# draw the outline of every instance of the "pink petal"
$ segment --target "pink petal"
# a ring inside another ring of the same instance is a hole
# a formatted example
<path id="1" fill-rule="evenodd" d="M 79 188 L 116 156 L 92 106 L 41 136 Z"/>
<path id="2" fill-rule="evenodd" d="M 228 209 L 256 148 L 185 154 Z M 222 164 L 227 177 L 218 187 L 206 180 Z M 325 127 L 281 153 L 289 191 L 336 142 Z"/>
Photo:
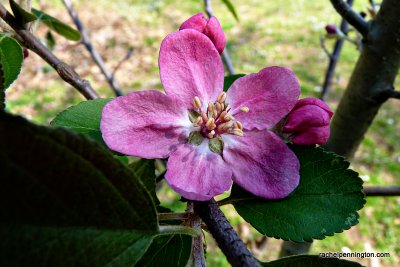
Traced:
<path id="1" fill-rule="evenodd" d="M 314 105 L 319 107 L 326 111 L 329 114 L 330 118 L 332 117 L 334 113 L 333 112 L 325 102 L 317 98 L 306 98 L 298 100 L 293 110 L 295 110 L 301 107 L 308 105 Z"/>
<path id="2" fill-rule="evenodd" d="M 327 143 L 328 140 L 330 135 L 330 127 L 328 124 L 327 126 L 319 127 L 308 128 L 306 131 L 298 133 L 298 134 L 293 137 L 292 141 L 294 144 L 301 145 L 310 145 L 319 144 L 321 145 Z"/>
<path id="3" fill-rule="evenodd" d="M 208 140 L 205 140 L 201 145 L 196 146 L 189 144 L 179 146 L 177 150 L 170 155 L 167 165 L 167 171 L 165 175 L 166 181 L 177 193 L 188 199 L 202 201 L 208 200 L 217 195 L 221 194 L 229 189 L 232 183 L 232 172 L 220 155 L 210 151 L 208 147 Z"/>
<path id="4" fill-rule="evenodd" d="M 224 150 L 223 155 L 224 159 L 232 169 L 234 182 L 246 190 L 257 196 L 269 199 L 279 199 L 287 196 L 299 185 L 299 162 L 296 156 L 279 137 L 269 131 L 258 131 L 245 131 L 244 137 L 239 137 L 223 135 L 224 145 Z"/>
<path id="5" fill-rule="evenodd" d="M 219 22 L 216 17 L 212 16 L 209 20 L 204 30 L 204 34 L 208 36 L 214 44 L 219 53 L 222 54 L 226 44 L 226 38 Z"/>
<path id="6" fill-rule="evenodd" d="M 330 121 L 330 117 L 329 113 L 322 109 L 318 106 L 310 105 L 305 105 L 307 106 L 302 106 L 298 108 L 291 112 L 286 123 L 284 127 L 284 132 L 297 131 L 301 131 L 302 129 L 306 129 L 310 127 L 316 127 L 325 126 L 329 125 Z"/>
<path id="7" fill-rule="evenodd" d="M 255 128 L 260 130 L 270 128 L 279 122 L 295 105 L 300 93 L 300 86 L 296 77 L 292 71 L 286 68 L 278 67 L 275 66 L 266 68 L 257 73 L 250 74 L 238 79 L 233 83 L 228 92 L 227 101 L 232 109 L 231 114 L 242 123 L 245 129 L 251 129 Z M 239 111 L 241 106 L 247 106 L 250 110 L 247 114 Z"/>
<path id="8" fill-rule="evenodd" d="M 151 90 L 149 91 L 139 91 L 131 93 L 125 96 L 118 97 L 107 104 L 103 109 L 100 128 L 105 142 L 112 150 L 128 155 L 136 156 L 144 158 L 166 158 L 171 152 L 175 150 L 177 145 L 186 142 L 191 126 L 187 111 L 183 106 L 181 102 L 158 91 Z"/>
<path id="9" fill-rule="evenodd" d="M 210 101 L 215 101 L 219 93 L 223 90 L 224 74 L 224 70 L 220 55 L 209 38 L 196 30 L 186 29 L 171 34 L 166 37 L 161 45 L 159 57 L 160 77 L 167 95 L 173 95 L 182 100 L 187 108 L 191 107 L 193 98 L 197 96 L 206 104 Z"/>
<path id="10" fill-rule="evenodd" d="M 201 13 L 199 13 L 194 15 L 184 22 L 182 24 L 179 29 L 179 30 L 188 29 L 192 29 L 196 30 L 200 32 L 203 32 L 207 24 L 207 20 L 203 14 Z"/>

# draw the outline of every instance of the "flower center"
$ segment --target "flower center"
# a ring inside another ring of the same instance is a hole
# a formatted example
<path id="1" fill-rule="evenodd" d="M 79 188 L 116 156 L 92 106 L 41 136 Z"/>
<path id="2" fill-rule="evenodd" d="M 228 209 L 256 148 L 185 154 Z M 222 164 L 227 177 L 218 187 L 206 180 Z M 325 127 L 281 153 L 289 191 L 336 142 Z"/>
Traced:
<path id="1" fill-rule="evenodd" d="M 244 135 L 243 131 L 243 127 L 242 123 L 234 118 L 229 112 L 231 109 L 226 101 L 226 92 L 221 92 L 215 102 L 210 102 L 207 107 L 205 111 L 202 110 L 202 103 L 199 97 L 195 96 L 193 100 L 193 110 L 191 114 L 194 115 L 193 120 L 193 125 L 200 128 L 200 133 L 205 137 L 211 139 L 219 136 L 223 134 L 230 134 L 235 135 L 241 137 Z M 240 109 L 241 112 L 248 112 L 250 108 L 242 106 Z"/>

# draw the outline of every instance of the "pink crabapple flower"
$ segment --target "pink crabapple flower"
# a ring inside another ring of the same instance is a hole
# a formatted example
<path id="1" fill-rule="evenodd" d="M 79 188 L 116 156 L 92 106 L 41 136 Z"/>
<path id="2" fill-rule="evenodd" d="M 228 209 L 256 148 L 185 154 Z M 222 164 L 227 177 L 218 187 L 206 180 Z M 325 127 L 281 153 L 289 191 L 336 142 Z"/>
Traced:
<path id="1" fill-rule="evenodd" d="M 197 30 L 186 29 L 168 35 L 162 42 L 159 55 L 160 78 L 165 90 L 165 94 L 155 90 L 133 92 L 125 96 L 118 97 L 108 103 L 102 111 L 101 130 L 105 142 L 113 150 L 124 154 L 145 158 L 168 158 L 165 180 L 173 189 L 184 197 L 191 200 L 205 201 L 228 190 L 233 181 L 248 191 L 258 196 L 269 199 L 284 198 L 296 188 L 299 182 L 299 163 L 297 157 L 277 135 L 269 130 L 291 111 L 295 105 L 300 93 L 299 83 L 293 72 L 288 69 L 279 67 L 270 67 L 238 79 L 232 85 L 227 93 L 223 92 L 224 78 L 224 68 L 219 54 L 211 40 Z"/>
<path id="2" fill-rule="evenodd" d="M 180 30 L 188 29 L 192 29 L 200 32 L 206 35 L 212 42 L 217 50 L 221 55 L 226 45 L 226 38 L 223 31 L 221 26 L 217 18 L 213 16 L 208 20 L 202 13 L 197 13 L 199 14 L 194 15 L 184 22 L 182 24 L 179 29 Z"/>
<path id="3" fill-rule="evenodd" d="M 315 98 L 305 98 L 298 101 L 293 109 L 289 114 L 283 129 L 283 134 L 289 134 L 290 138 L 294 144 L 303 145 L 324 144 L 328 141 L 330 134 L 330 120 L 333 115 L 333 113 L 326 103 L 319 99 Z"/>

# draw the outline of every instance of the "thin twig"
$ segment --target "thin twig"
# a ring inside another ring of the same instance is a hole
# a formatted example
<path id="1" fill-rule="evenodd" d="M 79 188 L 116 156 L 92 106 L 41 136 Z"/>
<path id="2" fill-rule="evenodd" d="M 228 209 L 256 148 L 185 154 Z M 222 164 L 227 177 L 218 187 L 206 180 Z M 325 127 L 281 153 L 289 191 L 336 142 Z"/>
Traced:
<path id="1" fill-rule="evenodd" d="M 78 90 L 82 95 L 88 99 L 93 99 L 98 98 L 97 93 L 93 89 L 90 84 L 87 80 L 83 80 L 70 66 L 63 62 L 58 58 L 46 47 L 33 35 L 27 30 L 23 28 L 9 12 L 5 8 L 1 3 L 0 5 L 0 16 L 15 32 L 21 42 L 23 42 L 23 45 L 36 53 L 56 70 L 61 78 L 68 83 Z"/>
<path id="2" fill-rule="evenodd" d="M 207 226 L 209 231 L 217 242 L 219 247 L 225 255 L 232 266 L 242 266 L 244 267 L 249 266 L 253 267 L 260 266 L 259 262 L 255 258 L 250 252 L 228 221 L 213 198 L 209 202 L 194 202 L 194 210 L 200 217 Z"/>
<path id="3" fill-rule="evenodd" d="M 378 196 L 400 196 L 400 186 L 365 186 L 363 190 L 365 194 L 367 197 Z"/>
<path id="4" fill-rule="evenodd" d="M 235 73 L 234 67 L 233 66 L 232 61 L 226 48 L 225 48 L 221 56 L 222 56 L 222 60 L 229 74 L 230 75 L 234 75 Z M 210 17 L 214 16 L 213 9 L 212 10 L 211 0 L 204 0 L 205 10 L 206 13 L 208 17 Z"/>
<path id="5" fill-rule="evenodd" d="M 74 9 L 70 0 L 63 0 L 63 2 L 68 11 L 68 12 L 76 26 L 82 37 L 82 42 L 86 48 L 89 52 L 93 60 L 98 66 L 105 77 L 112 90 L 113 90 L 116 96 L 120 96 L 123 95 L 120 87 L 106 67 L 104 62 L 101 56 L 93 45 L 90 39 L 89 35 L 84 26 L 80 20 L 78 14 Z"/>
<path id="6" fill-rule="evenodd" d="M 120 68 L 123 64 L 124 63 L 130 59 L 133 54 L 133 48 L 129 48 L 128 51 L 128 52 L 118 63 L 114 69 L 112 73 L 112 78 L 115 79 L 115 75 L 116 73 Z"/>
<path id="7" fill-rule="evenodd" d="M 333 52 L 330 54 L 328 67 L 326 72 L 324 81 L 321 92 L 320 99 L 324 100 L 326 95 L 330 90 L 332 84 L 332 80 L 334 76 L 337 63 L 339 59 L 342 47 L 343 47 L 344 41 L 342 38 L 338 38 L 335 43 Z M 344 33 L 345 34 L 347 34 L 348 30 L 348 24 L 347 20 L 343 18 L 340 27 L 340 31 Z M 347 3 L 350 8 L 353 4 L 353 0 L 347 0 Z"/>
<path id="8" fill-rule="evenodd" d="M 204 248 L 203 246 L 204 238 L 203 234 L 199 234 L 198 236 L 193 237 L 192 242 L 192 248 L 191 257 L 187 266 L 202 267 L 207 267 L 206 261 L 204 253 Z M 202 222 L 200 217 L 199 216 L 199 215 L 194 212 L 194 206 L 193 202 L 189 201 L 188 200 L 187 207 L 186 212 L 187 212 L 189 216 L 188 216 L 187 220 L 184 221 L 184 225 L 185 225 L 189 226 L 198 231 L 202 232 L 201 229 Z"/>
<path id="9" fill-rule="evenodd" d="M 189 213 L 188 212 L 180 213 L 176 213 L 173 212 L 169 213 L 158 213 L 158 219 L 159 221 L 172 220 L 184 220 L 188 219 L 189 215 Z"/>
<path id="10" fill-rule="evenodd" d="M 342 0 L 330 0 L 332 4 L 338 13 L 350 24 L 357 30 L 359 31 L 364 38 L 367 36 L 369 29 L 368 23 L 361 17 L 361 15 L 356 12 L 352 9 L 352 7 Z"/>

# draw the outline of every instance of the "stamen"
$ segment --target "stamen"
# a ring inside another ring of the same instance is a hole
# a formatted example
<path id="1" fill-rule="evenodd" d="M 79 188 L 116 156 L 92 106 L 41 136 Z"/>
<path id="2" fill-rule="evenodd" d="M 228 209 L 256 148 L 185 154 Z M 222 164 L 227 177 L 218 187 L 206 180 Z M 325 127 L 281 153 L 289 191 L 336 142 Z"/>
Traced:
<path id="1" fill-rule="evenodd" d="M 213 108 L 214 106 L 210 101 L 208 104 L 208 110 L 207 111 L 209 112 L 213 112 Z"/>
<path id="2" fill-rule="evenodd" d="M 224 118 L 227 114 L 227 113 L 228 112 L 225 111 L 221 112 L 221 113 L 219 117 L 219 120 L 223 120 Z"/>
<path id="3" fill-rule="evenodd" d="M 194 126 L 201 126 L 203 123 L 203 119 L 200 115 L 199 118 L 198 116 L 195 122 L 194 121 Z"/>
<path id="4" fill-rule="evenodd" d="M 240 130 L 243 130 L 243 126 L 241 122 L 240 121 L 236 121 L 236 124 Z"/>
<path id="5" fill-rule="evenodd" d="M 218 115 L 218 112 L 216 106 L 213 106 L 213 118 L 216 119 L 217 119 Z"/>
<path id="6" fill-rule="evenodd" d="M 243 107 L 240 107 L 240 111 L 245 112 L 245 113 L 249 112 L 249 108 L 245 106 L 241 106 Z"/>
<path id="7" fill-rule="evenodd" d="M 223 123 L 218 126 L 218 131 L 224 131 L 232 127 L 233 123 L 233 122 L 230 121 L 228 122 Z"/>
<path id="8" fill-rule="evenodd" d="M 193 100 L 193 104 L 194 108 L 198 109 L 201 108 L 202 104 L 201 101 L 198 96 L 195 96 Z"/>
<path id="9" fill-rule="evenodd" d="M 208 121 L 208 117 L 206 113 L 203 112 L 202 111 L 201 116 L 204 122 L 207 122 Z"/>
<path id="10" fill-rule="evenodd" d="M 214 130 L 215 128 L 215 122 L 214 118 L 209 118 L 205 125 L 208 130 Z"/>
<path id="11" fill-rule="evenodd" d="M 218 97 L 217 100 L 218 102 L 223 103 L 226 99 L 227 96 L 225 92 L 221 92 Z"/>
<path id="12" fill-rule="evenodd" d="M 223 118 L 225 122 L 226 121 L 230 121 L 234 119 L 234 117 L 232 115 L 228 114 Z"/>
<path id="13" fill-rule="evenodd" d="M 221 103 L 217 102 L 215 103 L 216 109 L 218 113 L 222 111 L 222 107 Z"/>
<path id="14" fill-rule="evenodd" d="M 225 106 L 224 103 L 220 103 L 221 107 L 221 110 L 225 110 Z M 219 103 L 219 102 L 218 101 L 218 103 Z"/>
<path id="15" fill-rule="evenodd" d="M 243 131 L 239 129 L 235 129 L 228 131 L 228 132 L 237 136 L 243 137 L 244 135 Z"/>
<path id="16" fill-rule="evenodd" d="M 208 133 L 207 137 L 211 139 L 212 138 L 214 137 L 215 133 L 215 131 L 213 130 L 209 133 Z"/>

